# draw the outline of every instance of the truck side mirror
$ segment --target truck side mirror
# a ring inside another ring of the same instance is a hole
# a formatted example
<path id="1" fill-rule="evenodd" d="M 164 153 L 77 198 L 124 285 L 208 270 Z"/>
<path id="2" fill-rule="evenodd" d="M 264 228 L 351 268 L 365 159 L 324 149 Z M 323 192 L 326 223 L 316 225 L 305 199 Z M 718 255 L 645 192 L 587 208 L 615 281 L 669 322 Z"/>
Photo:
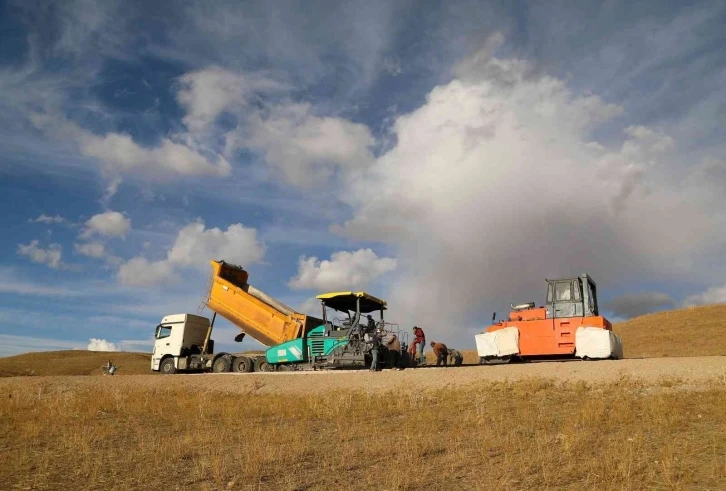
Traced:
<path id="1" fill-rule="evenodd" d="M 492 316 L 492 323 L 496 322 L 495 321 L 496 316 L 496 312 L 494 312 Z"/>

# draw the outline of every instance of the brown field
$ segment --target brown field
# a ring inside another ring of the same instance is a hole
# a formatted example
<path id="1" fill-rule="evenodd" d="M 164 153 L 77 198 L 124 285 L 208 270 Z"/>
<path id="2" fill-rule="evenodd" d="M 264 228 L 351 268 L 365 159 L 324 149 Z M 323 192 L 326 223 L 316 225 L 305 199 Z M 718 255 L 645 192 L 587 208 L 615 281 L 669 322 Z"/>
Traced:
<path id="1" fill-rule="evenodd" d="M 726 489 L 726 381 L 720 377 L 685 384 L 681 378 L 646 381 L 624 377 L 603 384 L 528 377 L 514 382 L 479 381 L 450 388 L 422 389 L 414 385 L 394 390 L 366 391 L 364 381 L 406 372 L 386 372 L 377 374 L 297 376 L 293 374 L 150 377 L 46 377 L 0 380 L 3 396 L 0 400 L 0 480 L 6 489 L 125 489 L 280 489 L 284 490 L 381 489 Z M 297 385 L 330 377 L 355 379 L 355 388 L 283 393 L 258 393 L 255 383 L 239 393 L 225 390 L 225 384 L 285 378 L 299 380 Z M 420 370 L 415 372 L 452 373 L 490 368 Z M 187 381 L 164 387 L 162 380 Z M 132 384 L 137 379 L 151 383 Z"/>
<path id="2" fill-rule="evenodd" d="M 726 356 L 691 356 L 726 354 L 726 305 L 647 315 L 616 326 L 629 360 L 591 362 L 580 361 L 370 372 L 337 372 L 155 376 L 150 374 L 148 353 L 94 353 L 83 351 L 35 353 L 0 359 L 0 471 L 1 489 L 236 489 L 331 490 L 343 488 L 381 490 L 432 489 L 726 489 Z M 14 375 L 98 375 L 109 357 L 127 377 L 19 376 Z M 476 363 L 476 352 L 465 351 L 465 362 Z"/>
<path id="3" fill-rule="evenodd" d="M 626 357 L 667 357 L 726 355 L 726 304 L 721 304 L 655 313 L 634 318 L 628 321 L 614 325 L 614 331 L 621 337 Z"/>
<path id="4" fill-rule="evenodd" d="M 111 353 L 107 352 L 93 352 L 82 350 L 28 353 L 9 357 L 0 358 L 0 377 L 44 375 L 102 375 L 102 367 L 110 358 L 119 368 L 118 375 L 150 374 L 150 354 L 122 352 Z"/>

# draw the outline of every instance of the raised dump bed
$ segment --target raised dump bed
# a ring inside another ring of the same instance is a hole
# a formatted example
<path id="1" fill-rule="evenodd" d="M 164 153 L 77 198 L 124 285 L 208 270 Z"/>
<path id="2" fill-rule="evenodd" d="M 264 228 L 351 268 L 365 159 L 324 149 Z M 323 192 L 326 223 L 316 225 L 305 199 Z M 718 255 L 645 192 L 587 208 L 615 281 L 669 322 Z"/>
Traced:
<path id="1" fill-rule="evenodd" d="M 222 261 L 210 261 L 212 268 L 212 279 L 207 304 L 209 308 L 242 329 L 245 333 L 266 346 L 272 346 L 301 337 L 306 333 L 323 323 L 322 320 L 299 313 L 248 284 L 248 273 L 241 267 Z"/>

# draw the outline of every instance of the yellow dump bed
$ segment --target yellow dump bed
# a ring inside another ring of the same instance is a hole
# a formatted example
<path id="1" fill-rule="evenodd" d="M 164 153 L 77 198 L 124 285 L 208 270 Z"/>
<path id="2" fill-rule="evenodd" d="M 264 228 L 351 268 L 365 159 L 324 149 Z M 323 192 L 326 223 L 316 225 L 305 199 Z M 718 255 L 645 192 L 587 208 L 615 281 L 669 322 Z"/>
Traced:
<path id="1" fill-rule="evenodd" d="M 247 334 L 266 346 L 272 346 L 300 337 L 318 325 L 323 324 L 321 320 L 298 313 L 275 299 L 247 284 L 248 274 L 243 268 L 221 261 L 211 261 L 212 271 L 212 280 L 207 302 L 209 308 L 239 327 Z"/>

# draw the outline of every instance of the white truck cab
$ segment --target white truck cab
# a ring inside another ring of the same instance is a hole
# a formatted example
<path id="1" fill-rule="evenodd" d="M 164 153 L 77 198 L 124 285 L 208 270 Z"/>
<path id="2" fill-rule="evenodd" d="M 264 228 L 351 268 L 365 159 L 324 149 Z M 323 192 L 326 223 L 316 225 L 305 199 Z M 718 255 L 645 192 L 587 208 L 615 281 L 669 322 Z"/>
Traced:
<path id="1" fill-rule="evenodd" d="M 156 328 L 154 346 L 151 363 L 151 369 L 165 373 L 173 373 L 178 370 L 203 369 L 211 367 L 211 357 L 206 355 L 213 355 L 213 340 L 207 338 L 211 333 L 211 324 L 208 318 L 190 314 L 176 314 L 165 316 Z"/>

